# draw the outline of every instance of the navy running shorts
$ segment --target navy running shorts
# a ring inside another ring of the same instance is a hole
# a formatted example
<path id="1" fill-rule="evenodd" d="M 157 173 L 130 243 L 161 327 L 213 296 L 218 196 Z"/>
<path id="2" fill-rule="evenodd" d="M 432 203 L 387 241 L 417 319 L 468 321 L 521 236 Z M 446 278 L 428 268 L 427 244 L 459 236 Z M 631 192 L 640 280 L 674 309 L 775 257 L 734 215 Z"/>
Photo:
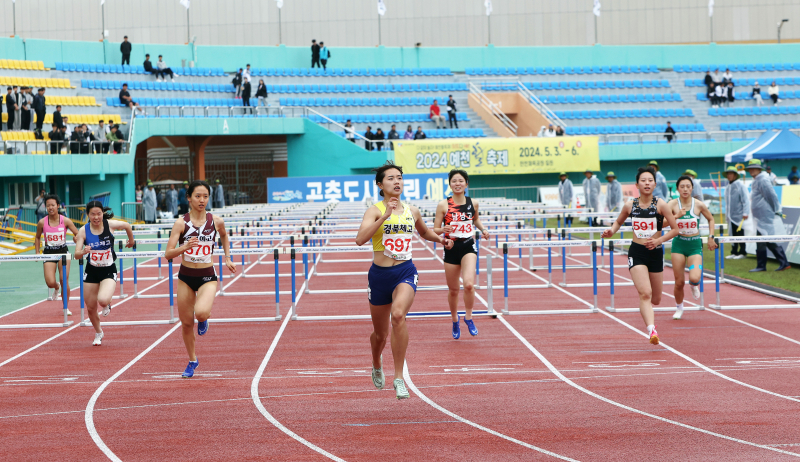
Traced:
<path id="1" fill-rule="evenodd" d="M 378 306 L 391 304 L 393 300 L 393 293 L 396 287 L 400 284 L 405 283 L 411 286 L 416 293 L 418 280 L 418 272 L 411 259 L 398 265 L 387 267 L 378 266 L 373 263 L 368 274 L 368 299 L 370 304 Z"/>

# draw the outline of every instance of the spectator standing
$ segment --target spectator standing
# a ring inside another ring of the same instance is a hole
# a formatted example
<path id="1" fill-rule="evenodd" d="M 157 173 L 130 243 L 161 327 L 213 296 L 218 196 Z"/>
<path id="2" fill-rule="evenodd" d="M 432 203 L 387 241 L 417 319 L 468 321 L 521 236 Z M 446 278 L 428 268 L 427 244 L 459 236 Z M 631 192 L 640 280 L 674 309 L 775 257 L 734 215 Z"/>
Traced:
<path id="1" fill-rule="evenodd" d="M 166 196 L 166 207 L 169 212 L 173 218 L 177 217 L 178 211 L 178 192 L 175 188 L 175 184 L 170 184 Z"/>
<path id="2" fill-rule="evenodd" d="M 601 186 L 599 180 L 590 169 L 585 170 L 585 178 L 583 182 L 583 187 L 586 204 L 586 207 L 591 208 L 593 212 L 599 212 L 599 198 L 601 190 Z M 589 216 L 588 221 L 589 227 L 593 226 L 593 220 Z"/>
<path id="3" fill-rule="evenodd" d="M 765 168 L 768 175 L 770 181 L 773 186 L 777 185 L 777 176 L 776 174 L 772 172 L 772 170 L 770 166 L 766 166 Z"/>
<path id="4" fill-rule="evenodd" d="M 61 140 L 63 140 L 62 146 L 66 146 L 66 142 L 71 134 L 71 131 L 67 133 L 67 128 L 69 128 L 65 125 L 59 129 L 61 134 Z"/>
<path id="5" fill-rule="evenodd" d="M 574 196 L 574 192 L 573 183 L 568 178 L 568 174 L 565 172 L 561 172 L 559 176 L 560 180 L 558 186 L 559 202 L 564 208 L 568 208 L 571 206 Z M 568 226 L 572 224 L 572 217 L 568 215 L 565 219 L 565 226 Z"/>
<path id="6" fill-rule="evenodd" d="M 729 166 L 725 173 L 729 183 L 725 190 L 726 217 L 728 222 L 729 236 L 744 236 L 745 234 L 742 223 L 749 216 L 749 202 L 747 190 L 742 181 L 739 181 L 739 174 L 735 166 Z M 731 243 L 731 255 L 724 257 L 727 259 L 741 259 L 746 258 L 745 243 Z"/>
<path id="7" fill-rule="evenodd" d="M 0 96 L 0 131 L 2 131 L 2 117 L 4 102 L 2 98 L 2 96 Z M 8 130 L 10 130 L 10 127 L 7 127 Z"/>
<path id="8" fill-rule="evenodd" d="M 671 143 L 673 138 L 675 135 L 675 131 L 673 127 L 672 128 L 671 123 L 669 120 L 667 123 L 664 136 L 666 138 L 668 143 Z"/>
<path id="9" fill-rule="evenodd" d="M 345 138 L 353 143 L 355 143 L 356 142 L 355 137 L 355 129 L 353 125 L 352 124 L 351 119 L 347 119 L 345 126 L 344 124 L 345 132 Z"/>
<path id="10" fill-rule="evenodd" d="M 410 140 L 414 139 L 414 135 L 413 130 L 411 125 L 408 125 L 403 137 L 404 140 Z"/>
<path id="11" fill-rule="evenodd" d="M 71 127 L 69 125 L 69 120 L 68 116 L 64 116 L 63 119 L 63 126 L 66 139 L 69 139 L 71 136 L 73 131 Z"/>
<path id="12" fill-rule="evenodd" d="M 242 96 L 243 106 L 250 107 L 251 89 L 251 85 L 248 78 L 244 78 L 241 95 Z M 251 111 L 249 108 L 245 111 Z"/>
<path id="13" fill-rule="evenodd" d="M 427 137 L 423 130 L 421 126 L 418 126 L 418 128 L 414 135 L 414 140 L 424 139 L 428 138 Z"/>
<path id="14" fill-rule="evenodd" d="M 707 88 L 712 82 L 713 84 L 713 79 L 710 74 L 710 71 L 706 71 L 706 74 L 704 78 L 704 84 Z"/>
<path id="15" fill-rule="evenodd" d="M 775 81 L 774 80 L 768 90 L 768 93 L 773 102 L 774 105 L 778 105 L 777 104 L 782 101 L 779 98 L 779 87 L 777 86 Z"/>
<path id="16" fill-rule="evenodd" d="M 714 71 L 714 76 L 713 74 L 712 79 L 715 84 L 719 84 L 722 83 L 722 77 L 719 73 L 718 69 Z"/>
<path id="17" fill-rule="evenodd" d="M 45 118 L 46 112 L 46 107 L 45 88 L 39 88 L 37 94 L 34 98 L 33 108 L 35 112 L 36 116 L 36 129 L 41 136 L 43 127 L 43 123 Z"/>
<path id="18" fill-rule="evenodd" d="M 621 185 L 616 179 L 614 172 L 608 172 L 606 178 L 608 182 L 606 197 L 606 205 L 609 212 L 614 212 L 621 209 L 623 205 L 623 195 Z"/>
<path id="19" fill-rule="evenodd" d="M 56 105 L 56 110 L 53 114 L 53 124 L 55 124 L 59 129 L 64 126 L 64 123 L 61 112 L 61 107 L 59 104 L 57 107 Z"/>
<path id="20" fill-rule="evenodd" d="M 215 179 L 215 185 L 216 183 L 214 194 L 214 208 L 225 208 L 224 192 L 223 187 L 219 179 Z"/>
<path id="21" fill-rule="evenodd" d="M 136 185 L 135 194 L 135 199 L 137 203 L 141 203 L 142 201 L 143 193 L 142 186 L 140 185 Z"/>
<path id="22" fill-rule="evenodd" d="M 150 60 L 150 55 L 146 53 L 145 57 L 145 61 L 143 63 L 143 67 L 145 71 L 150 73 L 156 76 L 157 81 L 161 81 L 160 75 L 160 71 L 156 68 L 155 68 Z"/>
<path id="23" fill-rule="evenodd" d="M 320 42 L 320 52 L 319 50 L 320 56 L 320 61 L 322 65 L 323 70 L 326 70 L 327 61 L 328 61 L 330 57 L 330 53 L 328 49 L 324 44 L 324 42 Z"/>
<path id="24" fill-rule="evenodd" d="M 159 54 L 158 60 L 157 67 L 161 77 L 166 82 L 166 75 L 169 75 L 172 82 L 176 81 L 175 80 L 173 71 L 166 64 L 163 60 L 163 56 Z"/>
<path id="25" fill-rule="evenodd" d="M 243 70 L 240 68 L 232 80 L 232 83 L 236 90 L 235 95 L 236 100 L 241 97 L 241 88 L 243 81 Z"/>
<path id="26" fill-rule="evenodd" d="M 797 166 L 793 166 L 791 167 L 791 171 L 787 176 L 787 178 L 790 184 L 798 184 L 800 181 L 800 173 L 798 173 L 798 168 Z"/>
<path id="27" fill-rule="evenodd" d="M 251 80 L 251 69 L 250 71 L 251 65 L 249 64 L 248 63 L 242 73 L 243 80 Z"/>
<path id="28" fill-rule="evenodd" d="M 108 120 L 107 124 L 105 126 L 105 134 L 107 134 L 111 132 L 111 128 L 114 124 L 114 121 L 112 120 Z"/>
<path id="29" fill-rule="evenodd" d="M 108 138 L 106 137 L 107 133 L 106 128 L 102 119 L 98 122 L 98 128 L 96 138 L 103 141 L 95 144 L 95 152 L 99 154 L 107 154 L 109 150 L 110 146 L 109 142 L 105 141 Z"/>
<path id="30" fill-rule="evenodd" d="M 447 108 L 449 124 L 450 128 L 458 128 L 457 119 L 457 114 L 456 103 L 452 95 L 449 95 L 449 99 L 447 103 Z"/>
<path id="31" fill-rule="evenodd" d="M 767 173 L 763 171 L 763 167 L 760 159 L 751 159 L 747 166 L 748 173 L 754 180 L 751 185 L 751 211 L 756 225 L 757 235 L 775 235 L 774 220 L 782 214 L 781 205 L 779 200 Z M 780 264 L 776 271 L 781 271 L 790 268 L 782 246 L 773 242 L 758 242 L 756 254 L 757 258 L 757 267 L 749 272 L 761 272 L 766 271 L 767 255 L 767 247 L 771 251 Z"/>
<path id="32" fill-rule="evenodd" d="M 366 139 L 365 144 L 365 148 L 368 152 L 373 150 L 373 146 L 372 141 L 373 140 L 375 135 L 374 134 L 371 129 L 371 126 L 367 126 L 367 130 L 365 131 L 364 136 Z"/>
<path id="33" fill-rule="evenodd" d="M 733 82 L 733 79 L 732 74 L 728 68 L 726 68 L 726 69 L 722 76 L 722 82 L 726 84 L 729 83 Z"/>
<path id="34" fill-rule="evenodd" d="M 716 100 L 716 96 L 715 85 L 713 82 L 707 86 L 707 91 L 706 95 L 708 100 L 709 101 L 712 108 L 716 108 L 717 107 Z"/>
<path id="35" fill-rule="evenodd" d="M 35 212 L 37 219 L 36 217 L 37 222 L 43 218 L 47 215 L 45 200 L 46 195 L 47 196 L 46 192 L 43 188 L 35 199 L 34 202 L 36 206 Z"/>
<path id="36" fill-rule="evenodd" d="M 27 99 L 23 95 L 21 106 L 21 122 L 20 126 L 21 130 L 28 131 L 30 130 L 31 120 L 31 115 L 30 110 Z"/>
<path id="37" fill-rule="evenodd" d="M 82 153 L 82 147 L 86 144 L 86 140 L 85 135 L 83 131 L 82 125 L 78 125 L 72 133 L 70 137 L 70 152 L 73 154 L 77 154 Z"/>
<path id="38" fill-rule="evenodd" d="M 258 106 L 267 106 L 266 99 L 268 95 L 267 89 L 263 79 L 260 79 L 255 96 L 258 98 Z"/>
<path id="39" fill-rule="evenodd" d="M 314 68 L 315 64 L 319 69 L 320 65 L 320 46 L 317 44 L 315 39 L 312 39 L 311 51 L 312 55 L 312 61 L 311 68 Z"/>
<path id="40" fill-rule="evenodd" d="M 396 140 L 400 139 L 399 133 L 398 133 L 396 129 L 396 125 L 393 124 L 389 133 L 388 133 L 386 138 L 389 140 Z M 391 150 L 394 150 L 394 144 L 390 142 L 389 146 Z"/>
<path id="41" fill-rule="evenodd" d="M 179 215 L 183 215 L 188 213 L 188 199 L 187 194 L 189 185 L 189 181 L 183 181 L 183 187 L 179 192 L 178 190 L 178 195 Z"/>
<path id="42" fill-rule="evenodd" d="M 14 130 L 19 130 L 21 126 L 21 97 L 19 87 L 15 85 L 13 88 L 13 96 L 15 103 L 15 113 L 14 122 L 13 127 L 14 125 Z"/>
<path id="43" fill-rule="evenodd" d="M 376 140 L 375 146 L 377 151 L 381 151 L 383 150 L 385 135 L 381 128 L 377 128 L 377 130 L 374 136 L 374 140 Z"/>
<path id="44" fill-rule="evenodd" d="M 132 109 L 138 109 L 142 115 L 146 115 L 144 111 L 139 105 L 139 104 L 133 101 L 128 91 L 128 87 L 127 83 L 124 83 L 120 91 L 119 96 L 120 102 L 125 106 Z"/>
<path id="45" fill-rule="evenodd" d="M 732 105 L 735 101 L 735 87 L 733 82 L 728 82 L 727 86 L 727 90 L 728 106 Z"/>
<path id="46" fill-rule="evenodd" d="M 7 87 L 7 94 L 5 99 L 6 109 L 8 114 L 7 121 L 7 130 L 12 131 L 14 128 L 15 120 L 15 116 L 17 109 L 16 98 L 13 92 L 13 87 Z"/>
<path id="47" fill-rule="evenodd" d="M 154 189 L 152 181 L 148 180 L 146 187 L 143 194 L 143 200 L 142 202 L 144 210 L 144 219 L 145 223 L 155 223 L 156 215 L 157 202 L 156 193 Z"/>
<path id="48" fill-rule="evenodd" d="M 435 99 L 429 109 L 429 116 L 432 121 L 436 123 L 437 129 L 441 128 L 441 125 L 445 125 L 445 119 L 440 113 L 440 108 L 437 101 Z"/>
<path id="49" fill-rule="evenodd" d="M 761 94 L 761 89 L 759 85 L 758 81 L 756 81 L 751 92 L 751 96 L 754 100 L 756 104 L 756 106 L 762 106 L 763 104 L 763 100 Z"/>
<path id="50" fill-rule="evenodd" d="M 130 65 L 130 56 L 132 48 L 132 44 L 128 40 L 128 36 L 124 36 L 123 42 L 121 44 L 120 49 L 122 56 L 122 65 L 126 64 Z"/>
<path id="51" fill-rule="evenodd" d="M 23 125 L 25 130 L 33 130 L 35 121 L 34 116 L 34 111 L 33 107 L 34 97 L 32 90 L 32 87 L 25 87 L 25 92 L 24 96 L 27 102 L 28 110 L 28 115 L 29 121 L 27 125 Z"/>
<path id="52" fill-rule="evenodd" d="M 111 131 L 106 134 L 106 140 L 109 141 L 109 150 L 111 151 L 113 145 L 113 154 L 121 153 L 122 149 L 121 137 L 118 131 L 118 125 L 111 126 Z"/>
<path id="53" fill-rule="evenodd" d="M 50 154 L 59 154 L 61 151 L 61 147 L 63 144 L 63 136 L 56 123 L 52 123 L 52 130 L 48 134 L 50 141 Z"/>
<path id="54" fill-rule="evenodd" d="M 99 145 L 93 142 L 98 140 L 94 135 L 90 128 L 85 124 L 82 125 L 84 135 L 86 140 L 86 142 L 82 147 L 81 151 L 84 153 L 90 153 L 93 151 L 92 146 L 93 143 L 95 144 L 95 149 L 99 149 Z"/>
<path id="55" fill-rule="evenodd" d="M 649 162 L 649 165 L 653 167 L 656 172 L 655 178 L 656 184 L 655 188 L 653 192 L 653 197 L 662 199 L 667 203 L 671 198 L 665 176 L 661 173 L 657 161 L 654 160 Z"/>
<path id="56" fill-rule="evenodd" d="M 688 169 L 683 174 L 692 177 L 693 188 L 692 197 L 702 202 L 704 201 L 704 196 L 701 183 L 697 178 L 697 174 L 694 170 Z"/>
<path id="57" fill-rule="evenodd" d="M 722 84 L 717 84 L 715 87 L 715 94 L 716 108 L 723 104 L 727 102 L 726 92 Z"/>

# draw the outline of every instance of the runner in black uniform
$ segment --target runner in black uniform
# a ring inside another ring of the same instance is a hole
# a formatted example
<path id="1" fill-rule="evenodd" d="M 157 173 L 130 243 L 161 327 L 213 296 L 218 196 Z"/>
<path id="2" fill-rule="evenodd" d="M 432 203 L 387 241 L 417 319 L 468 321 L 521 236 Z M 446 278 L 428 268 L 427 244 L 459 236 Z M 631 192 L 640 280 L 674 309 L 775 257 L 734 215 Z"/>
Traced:
<path id="1" fill-rule="evenodd" d="M 604 231 L 602 237 L 611 238 L 630 216 L 634 235 L 628 254 L 628 261 L 631 277 L 639 294 L 639 304 L 640 312 L 647 327 L 651 343 L 655 345 L 660 342 L 654 323 L 653 304 L 658 305 L 661 300 L 663 281 L 663 255 L 662 244 L 678 235 L 678 227 L 671 209 L 664 200 L 652 197 L 656 186 L 655 171 L 652 167 L 641 167 L 636 176 L 636 184 L 640 197 L 626 203 L 612 227 Z M 660 236 L 665 217 L 671 229 L 667 234 Z"/>
<path id="2" fill-rule="evenodd" d="M 98 311 L 102 311 L 103 316 L 110 314 L 112 297 L 116 287 L 117 272 L 113 230 L 125 230 L 127 234 L 127 242 L 126 247 L 133 247 L 134 241 L 131 225 L 125 221 L 111 220 L 113 214 L 110 209 L 104 208 L 99 201 L 91 201 L 86 206 L 86 211 L 88 218 L 88 223 L 80 229 L 75 239 L 76 246 L 75 259 L 81 259 L 84 255 L 88 255 L 83 277 L 84 283 L 84 299 L 90 320 L 96 332 L 93 346 L 100 346 L 104 333 L 100 326 Z"/>
<path id="3" fill-rule="evenodd" d="M 468 174 L 465 170 L 452 169 L 449 174 L 449 182 L 453 195 L 438 204 L 434 224 L 434 231 L 438 234 L 443 234 L 454 241 L 452 249 L 444 249 L 444 269 L 449 290 L 448 302 L 451 313 L 453 339 L 460 339 L 460 328 L 458 312 L 458 296 L 461 285 L 459 278 L 463 279 L 465 311 L 465 322 L 471 335 L 475 336 L 479 333 L 472 319 L 475 291 L 474 286 L 477 258 L 475 237 L 475 229 L 480 230 L 486 239 L 490 235 L 480 222 L 477 202 L 464 195 L 468 185 Z"/>

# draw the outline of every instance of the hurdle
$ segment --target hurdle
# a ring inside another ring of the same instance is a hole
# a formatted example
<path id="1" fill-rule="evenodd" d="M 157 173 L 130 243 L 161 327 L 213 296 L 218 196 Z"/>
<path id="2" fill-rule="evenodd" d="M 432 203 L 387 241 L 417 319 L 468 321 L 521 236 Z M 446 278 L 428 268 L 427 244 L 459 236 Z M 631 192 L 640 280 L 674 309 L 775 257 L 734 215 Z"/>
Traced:
<path id="1" fill-rule="evenodd" d="M 0 262 L 21 261 L 25 261 L 46 262 L 51 261 L 61 265 L 61 290 L 66 291 L 68 274 L 66 268 L 67 260 L 71 258 L 71 254 L 40 254 L 36 255 L 10 255 L 0 256 Z M 69 294 L 65 296 L 61 294 L 64 318 L 63 323 L 45 323 L 0 325 L 0 329 L 39 328 L 62 327 L 68 327 L 74 323 L 67 318 Z"/>

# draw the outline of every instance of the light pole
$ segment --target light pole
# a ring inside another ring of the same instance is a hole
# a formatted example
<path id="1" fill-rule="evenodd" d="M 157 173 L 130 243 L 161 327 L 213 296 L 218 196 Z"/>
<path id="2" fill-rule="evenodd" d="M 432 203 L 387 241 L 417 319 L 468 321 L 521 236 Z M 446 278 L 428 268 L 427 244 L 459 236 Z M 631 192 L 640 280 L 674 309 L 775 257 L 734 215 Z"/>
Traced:
<path id="1" fill-rule="evenodd" d="M 780 37 L 782 25 L 790 20 L 788 19 L 784 19 L 777 23 L 777 43 L 780 44 L 781 42 L 781 37 Z"/>

